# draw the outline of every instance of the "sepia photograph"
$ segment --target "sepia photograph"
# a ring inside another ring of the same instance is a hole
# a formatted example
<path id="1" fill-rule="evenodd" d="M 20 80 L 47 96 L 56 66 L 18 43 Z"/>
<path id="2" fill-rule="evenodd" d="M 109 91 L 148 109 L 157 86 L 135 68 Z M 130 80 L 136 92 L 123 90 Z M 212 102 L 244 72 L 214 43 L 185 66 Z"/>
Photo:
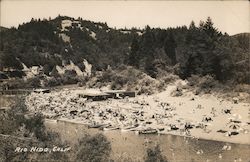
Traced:
<path id="1" fill-rule="evenodd" d="M 181 1 L 159 0 L 91 0 L 0 0 L 0 162 L 250 162 L 250 2 L 246 0 Z"/>

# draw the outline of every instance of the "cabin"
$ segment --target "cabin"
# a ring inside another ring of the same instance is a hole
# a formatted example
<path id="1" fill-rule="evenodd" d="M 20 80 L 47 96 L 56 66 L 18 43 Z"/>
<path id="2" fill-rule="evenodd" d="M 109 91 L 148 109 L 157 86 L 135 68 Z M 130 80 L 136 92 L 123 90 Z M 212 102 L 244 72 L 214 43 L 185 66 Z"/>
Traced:
<path id="1" fill-rule="evenodd" d="M 132 91 L 118 90 L 109 90 L 111 91 L 107 91 L 103 92 L 106 93 L 112 96 L 112 98 L 118 99 L 128 97 L 135 97 L 136 95 L 136 93 Z"/>
<path id="2" fill-rule="evenodd" d="M 127 97 L 135 97 L 135 92 L 133 92 L 122 90 L 111 90 L 109 91 L 102 91 L 86 93 L 80 94 L 80 97 L 87 98 L 87 100 L 98 101 L 106 100 L 110 98 L 117 99 L 121 99 Z"/>
<path id="3" fill-rule="evenodd" d="M 91 93 L 87 93 L 89 94 L 84 94 L 83 97 L 86 98 L 88 99 L 86 100 L 98 101 L 107 100 L 108 98 L 112 98 L 112 96 L 106 93 L 96 93 L 98 94 Z"/>
<path id="4" fill-rule="evenodd" d="M 48 89 L 35 89 L 34 92 L 37 93 L 50 93 L 50 90 Z"/>

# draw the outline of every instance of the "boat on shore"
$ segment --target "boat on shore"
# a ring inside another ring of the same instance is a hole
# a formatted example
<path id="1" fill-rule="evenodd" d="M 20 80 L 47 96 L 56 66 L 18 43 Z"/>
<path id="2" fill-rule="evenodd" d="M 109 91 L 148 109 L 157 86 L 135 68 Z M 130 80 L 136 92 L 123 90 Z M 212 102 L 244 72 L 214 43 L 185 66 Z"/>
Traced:
<path id="1" fill-rule="evenodd" d="M 140 130 L 139 133 L 140 134 L 157 134 L 158 133 L 157 129 L 147 128 L 149 129 Z"/>
<path id="2" fill-rule="evenodd" d="M 135 124 L 135 125 L 122 128 L 121 127 L 121 132 L 135 131 L 136 131 L 139 126 L 139 124 Z"/>
<path id="3" fill-rule="evenodd" d="M 103 127 L 102 131 L 103 130 L 104 131 L 108 131 L 120 129 L 119 127 L 107 126 L 109 127 Z"/>
<path id="4" fill-rule="evenodd" d="M 108 124 L 91 124 L 93 125 L 88 125 L 88 128 L 102 128 L 106 126 L 108 126 Z"/>

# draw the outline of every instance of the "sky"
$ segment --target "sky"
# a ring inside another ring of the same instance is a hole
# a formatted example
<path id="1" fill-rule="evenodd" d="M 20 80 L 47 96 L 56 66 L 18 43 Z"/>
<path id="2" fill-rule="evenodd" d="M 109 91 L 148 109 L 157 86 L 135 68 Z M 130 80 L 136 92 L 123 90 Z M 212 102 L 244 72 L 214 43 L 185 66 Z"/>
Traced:
<path id="1" fill-rule="evenodd" d="M 0 0 L 0 25 L 6 27 L 18 27 L 18 25 L 31 20 L 31 18 L 54 18 L 60 14 L 61 15 L 73 17 L 81 17 L 86 20 L 101 22 L 107 22 L 108 26 L 112 27 L 121 28 L 127 27 L 128 28 L 135 27 L 144 28 L 147 24 L 151 27 L 158 27 L 163 28 L 180 26 L 185 25 L 189 26 L 189 25 L 192 20 L 198 25 L 201 19 L 205 21 L 209 15 L 212 19 L 215 25 L 221 32 L 226 32 L 230 35 L 246 32 L 250 32 L 250 2 L 246 1 L 140 1 L 94 1 L 72 0 Z"/>

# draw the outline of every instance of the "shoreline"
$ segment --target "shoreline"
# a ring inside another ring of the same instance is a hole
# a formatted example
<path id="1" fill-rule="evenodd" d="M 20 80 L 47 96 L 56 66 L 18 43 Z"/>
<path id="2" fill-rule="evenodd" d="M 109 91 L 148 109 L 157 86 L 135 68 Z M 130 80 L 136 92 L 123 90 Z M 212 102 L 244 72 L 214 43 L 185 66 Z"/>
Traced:
<path id="1" fill-rule="evenodd" d="M 249 136 L 250 130 L 249 117 L 250 107 L 249 103 L 236 102 L 221 99 L 214 95 L 198 96 L 189 91 L 183 89 L 181 95 L 175 96 L 179 94 L 178 85 L 185 85 L 186 81 L 179 81 L 168 86 L 165 91 L 150 95 L 138 95 L 134 97 L 130 97 L 121 99 L 106 99 L 99 101 L 92 101 L 81 96 L 85 93 L 101 94 L 99 89 L 82 89 L 78 88 L 72 89 L 63 89 L 46 93 L 32 93 L 26 97 L 26 104 L 30 112 L 41 112 L 46 118 L 53 119 L 65 119 L 74 123 L 79 123 L 95 127 L 103 124 L 112 126 L 107 129 L 125 128 L 124 129 L 136 126 L 137 128 L 160 130 L 166 134 L 183 136 L 181 133 L 189 133 L 196 138 L 203 139 L 242 144 L 250 144 L 250 140 Z M 228 136 L 232 132 L 231 137 L 226 137 Z M 189 137 L 188 135 L 184 135 L 184 136 Z"/>
<path id="2" fill-rule="evenodd" d="M 159 134 L 160 133 L 155 134 L 151 134 L 149 135 L 155 136 L 159 136 L 170 135 L 182 137 L 187 138 L 194 138 L 198 140 L 214 141 L 218 142 L 227 143 L 236 144 L 245 145 L 249 145 L 250 147 L 250 143 L 238 142 L 228 140 L 224 139 L 224 140 L 213 138 L 209 138 L 199 137 L 184 135 L 177 133 L 171 132 L 169 131 L 168 133 L 164 133 L 163 135 L 163 133 Z M 47 122 L 52 123 L 50 122 L 57 124 L 55 123 L 62 122 L 66 122 L 68 124 L 79 124 L 84 126 L 88 129 L 94 129 L 102 133 L 106 131 L 101 130 L 98 128 L 87 128 L 88 126 L 88 124 L 78 121 L 76 121 L 69 119 L 45 119 L 45 123 Z M 136 135 L 135 131 L 127 131 L 133 133 L 135 134 L 133 135 Z M 119 130 L 110 130 L 113 131 L 121 131 L 121 129 L 117 129 Z M 139 133 L 138 135 L 140 136 Z"/>

